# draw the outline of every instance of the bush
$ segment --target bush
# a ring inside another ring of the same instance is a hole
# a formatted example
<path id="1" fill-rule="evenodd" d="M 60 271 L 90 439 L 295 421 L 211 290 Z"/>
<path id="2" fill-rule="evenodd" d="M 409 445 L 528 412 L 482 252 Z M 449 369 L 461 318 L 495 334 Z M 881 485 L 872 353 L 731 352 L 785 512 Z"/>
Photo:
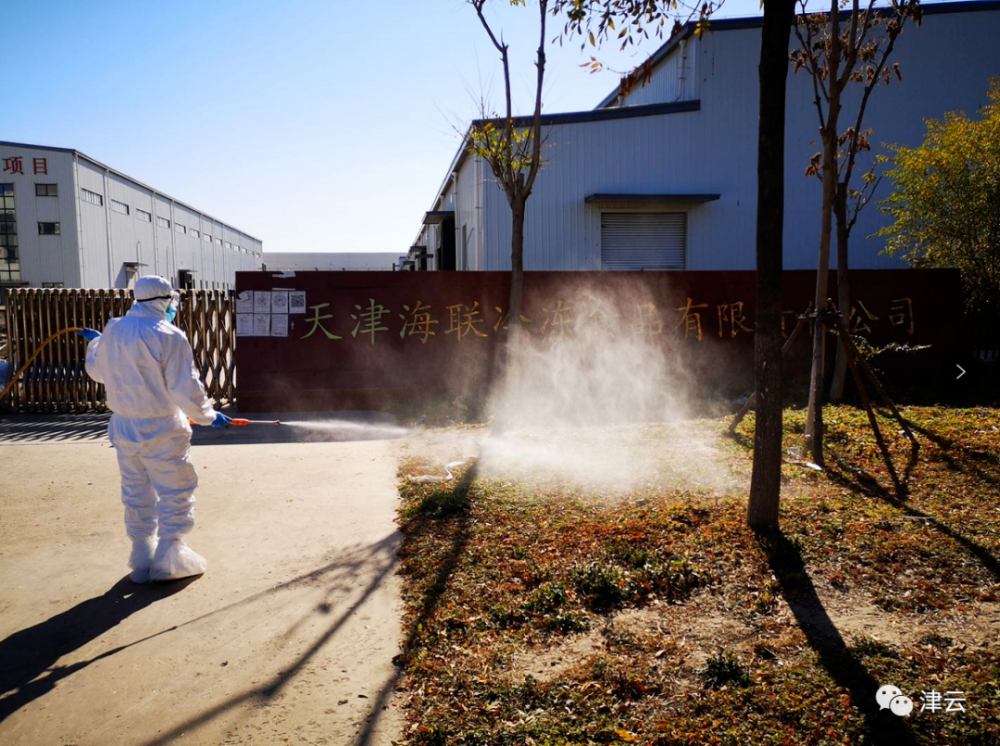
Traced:
<path id="1" fill-rule="evenodd" d="M 727 653 L 720 653 L 707 661 L 706 665 L 699 673 L 706 689 L 715 689 L 727 686 L 742 688 L 751 686 L 752 682 L 748 670 L 734 657 Z"/>
<path id="2" fill-rule="evenodd" d="M 577 567 L 572 574 L 574 586 L 589 608 L 596 610 L 608 610 L 621 608 L 630 595 L 628 591 L 628 575 L 616 566 L 598 561 L 592 561 L 581 567 Z"/>

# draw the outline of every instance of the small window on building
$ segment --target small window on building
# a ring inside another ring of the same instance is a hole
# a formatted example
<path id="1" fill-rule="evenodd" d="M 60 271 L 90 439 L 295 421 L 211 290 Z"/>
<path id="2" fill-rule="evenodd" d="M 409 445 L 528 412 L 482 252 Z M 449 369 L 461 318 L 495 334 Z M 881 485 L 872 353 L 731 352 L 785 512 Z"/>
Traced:
<path id="1" fill-rule="evenodd" d="M 205 241 L 211 243 L 212 239 L 211 235 L 207 233 L 203 233 L 203 237 Z"/>
<path id="2" fill-rule="evenodd" d="M 152 214 L 139 208 L 136 208 L 136 218 L 143 221 L 148 222 L 152 222 Z"/>
<path id="3" fill-rule="evenodd" d="M 60 222 L 38 222 L 38 231 L 39 235 L 60 235 Z"/>
<path id="4" fill-rule="evenodd" d="M 21 281 L 18 253 L 18 240 L 14 198 L 14 185 L 10 183 L 0 184 L 0 282 L 17 282 Z"/>
<path id="5" fill-rule="evenodd" d="M 231 243 L 229 242 L 225 242 L 225 248 L 228 249 L 232 249 L 233 247 Z"/>
<path id="6" fill-rule="evenodd" d="M 192 228 L 190 231 L 190 235 L 196 239 L 200 238 L 200 232 L 196 229 Z"/>
<path id="7" fill-rule="evenodd" d="M 81 197 L 83 201 L 100 206 L 103 206 L 103 196 L 100 194 L 81 187 Z"/>
<path id="8" fill-rule="evenodd" d="M 114 211 L 125 215 L 129 215 L 130 211 L 129 205 L 123 202 L 116 200 L 112 198 L 110 201 L 110 208 Z"/>
<path id="9" fill-rule="evenodd" d="M 176 232 L 183 234 L 185 234 L 187 230 L 185 225 L 180 224 L 175 222 L 175 228 Z"/>
<path id="10" fill-rule="evenodd" d="M 63 282 L 42 282 L 42 288 L 54 289 L 59 288 L 64 288 L 65 286 Z"/>
<path id="11" fill-rule="evenodd" d="M 158 216 L 157 217 L 157 225 L 161 227 L 169 229 L 170 227 L 170 222 L 168 219 Z"/>
<path id="12" fill-rule="evenodd" d="M 215 238 L 215 243 L 220 246 L 223 244 L 222 239 L 218 237 Z"/>
<path id="13" fill-rule="evenodd" d="M 36 183 L 35 186 L 36 196 L 41 197 L 58 197 L 58 184 L 48 184 Z"/>

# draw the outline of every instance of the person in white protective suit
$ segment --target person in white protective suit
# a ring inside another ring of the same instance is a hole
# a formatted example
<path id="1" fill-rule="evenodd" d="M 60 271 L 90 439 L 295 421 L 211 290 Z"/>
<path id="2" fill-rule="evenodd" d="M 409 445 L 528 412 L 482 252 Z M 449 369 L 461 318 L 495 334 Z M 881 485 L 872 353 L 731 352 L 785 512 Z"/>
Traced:
<path id="1" fill-rule="evenodd" d="M 191 422 L 226 428 L 232 420 L 214 409 L 199 379 L 191 347 L 184 333 L 171 323 L 179 306 L 179 295 L 165 278 L 147 275 L 136 281 L 133 291 L 136 302 L 123 317 L 109 320 L 102 335 L 91 328 L 78 332 L 88 340 L 86 369 L 91 378 L 105 385 L 108 405 L 113 413 L 109 426 L 109 437 L 116 450 L 120 469 L 126 531 L 133 544 L 129 562 L 131 580 L 138 583 L 179 579 L 205 573 L 206 560 L 186 545 L 183 537 L 193 529 L 197 474 L 190 458 Z"/>

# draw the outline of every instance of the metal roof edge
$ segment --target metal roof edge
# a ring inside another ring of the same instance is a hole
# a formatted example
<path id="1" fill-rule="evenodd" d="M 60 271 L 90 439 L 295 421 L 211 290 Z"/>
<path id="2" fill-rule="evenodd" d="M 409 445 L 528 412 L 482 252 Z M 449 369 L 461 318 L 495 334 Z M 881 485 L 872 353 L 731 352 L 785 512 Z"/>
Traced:
<path id="1" fill-rule="evenodd" d="M 7 146 L 40 150 L 45 150 L 68 153 L 77 153 L 76 149 L 53 147 L 36 145 L 25 143 L 20 143 L 0 140 L 0 146 Z"/>
<path id="2" fill-rule="evenodd" d="M 541 119 L 542 126 L 595 122 L 630 118 L 700 111 L 700 100 L 676 102 L 649 104 L 625 107 L 598 109 L 552 114 L 542 114 Z M 531 123 L 532 116 L 513 117 L 515 127 L 525 127 Z M 502 118 L 472 120 L 472 127 L 488 122 L 501 122 Z"/>
<path id="3" fill-rule="evenodd" d="M 996 10 L 1000 10 L 1000 0 L 962 0 L 955 2 L 937 2 L 920 5 L 923 15 L 929 15 Z M 689 38 L 694 32 L 697 22 L 689 21 L 683 26 L 681 31 L 667 40 L 646 59 L 652 61 L 652 67 L 656 68 L 679 44 L 683 40 Z M 751 16 L 747 17 L 710 20 L 707 32 L 739 30 L 761 27 L 763 22 L 763 16 Z M 594 108 L 597 109 L 606 108 L 617 99 L 620 88 L 620 84 Z M 803 15 L 814 15 L 816 10 L 805 14 L 797 13 L 796 17 Z M 849 15 L 850 11 L 844 11 L 843 15 Z"/>
<path id="4" fill-rule="evenodd" d="M 153 188 L 142 182 L 95 159 L 76 149 L 43 146 L 24 143 L 17 143 L 6 141 L 0 141 L 0 145 L 73 154 L 90 162 L 109 172 L 125 179 L 149 191 L 153 194 L 163 197 L 174 203 L 193 211 L 206 218 L 246 237 L 263 244 L 262 240 L 242 230 L 237 229 L 227 222 L 222 221 L 187 203 L 172 197 L 164 192 Z"/>
<path id="5" fill-rule="evenodd" d="M 559 114 L 550 114 L 542 115 L 542 125 L 572 124 L 594 122 L 678 113 L 700 111 L 700 101 L 695 101 L 645 105 Z M 432 202 L 432 206 L 438 206 L 446 188 L 453 175 L 460 169 L 469 153 L 467 145 L 472 127 L 489 120 L 478 119 L 471 123 Z M 532 120 L 531 116 L 513 118 L 517 126 L 524 126 Z M 414 239 L 418 240 L 423 230 L 423 222 Z"/>
<path id="6" fill-rule="evenodd" d="M 438 206 L 446 188 L 453 175 L 457 173 L 465 159 L 468 151 L 467 145 L 472 126 L 471 124 L 463 136 L 461 144 L 455 154 L 443 180 L 432 202 L 432 207 Z M 421 222 L 421 226 L 419 229 L 413 241 L 417 241 L 423 231 L 425 223 Z"/>

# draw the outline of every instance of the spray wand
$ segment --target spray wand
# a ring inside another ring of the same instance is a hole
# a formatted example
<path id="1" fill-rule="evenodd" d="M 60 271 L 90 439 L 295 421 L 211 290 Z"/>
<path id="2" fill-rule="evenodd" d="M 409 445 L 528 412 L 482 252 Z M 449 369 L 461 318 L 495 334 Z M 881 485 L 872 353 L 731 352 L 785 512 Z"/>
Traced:
<path id="1" fill-rule="evenodd" d="M 262 425 L 280 425 L 282 424 L 280 420 L 253 420 L 237 418 L 233 418 L 228 425 L 235 426 Z M 193 426 L 198 425 L 193 420 L 189 420 L 189 423 Z"/>

